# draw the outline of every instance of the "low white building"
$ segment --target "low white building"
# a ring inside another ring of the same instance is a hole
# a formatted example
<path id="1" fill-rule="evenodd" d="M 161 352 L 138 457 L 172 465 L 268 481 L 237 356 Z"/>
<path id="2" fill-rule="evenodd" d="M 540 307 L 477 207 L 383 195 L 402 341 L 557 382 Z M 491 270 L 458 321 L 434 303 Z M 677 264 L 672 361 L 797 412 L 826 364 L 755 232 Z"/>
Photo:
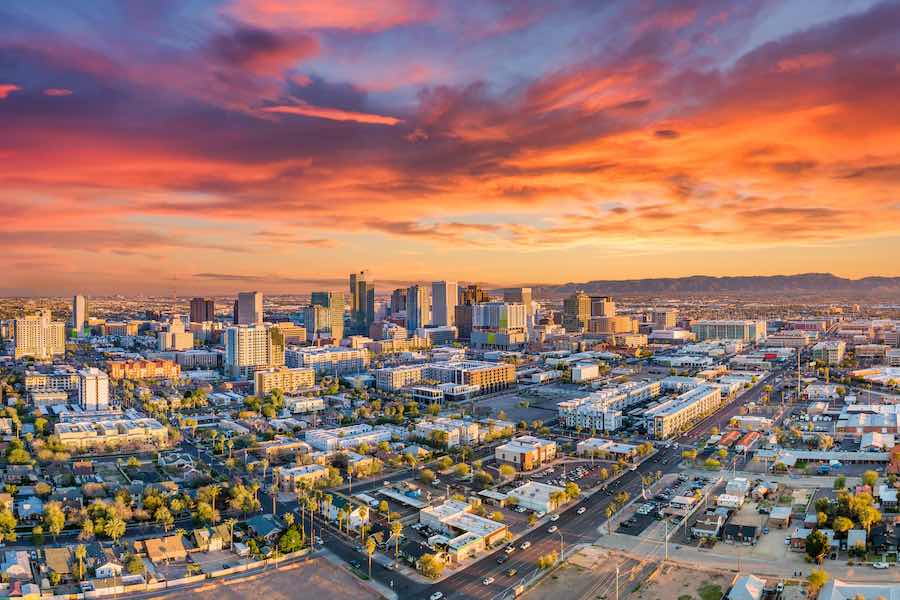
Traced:
<path id="1" fill-rule="evenodd" d="M 543 512 L 547 513 L 557 509 L 559 504 L 550 498 L 556 492 L 564 492 L 563 488 L 538 482 L 530 481 L 508 492 L 507 497 L 516 499 L 518 505 L 536 512 Z"/>

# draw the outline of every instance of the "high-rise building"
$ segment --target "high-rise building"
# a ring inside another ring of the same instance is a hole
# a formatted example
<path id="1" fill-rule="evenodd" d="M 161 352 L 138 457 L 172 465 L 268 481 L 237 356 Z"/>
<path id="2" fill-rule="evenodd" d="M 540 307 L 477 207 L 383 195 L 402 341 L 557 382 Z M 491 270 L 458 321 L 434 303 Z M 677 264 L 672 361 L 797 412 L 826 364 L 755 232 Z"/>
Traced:
<path id="1" fill-rule="evenodd" d="M 444 326 L 453 325 L 455 321 L 455 309 L 458 299 L 458 286 L 456 282 L 446 281 L 437 281 L 432 283 L 432 318 L 431 323 L 435 326 Z"/>
<path id="2" fill-rule="evenodd" d="M 90 367 L 79 371 L 78 374 L 79 378 L 78 389 L 79 404 L 82 409 L 88 411 L 100 411 L 109 409 L 109 378 L 106 373 L 94 367 Z"/>
<path id="3" fill-rule="evenodd" d="M 472 305 L 489 301 L 490 299 L 485 291 L 481 289 L 475 284 L 471 284 L 463 288 L 459 288 L 459 304 L 468 305 Z"/>
<path id="4" fill-rule="evenodd" d="M 178 316 L 174 316 L 164 331 L 158 332 L 158 351 L 178 351 L 193 349 L 193 333 L 185 330 L 184 324 Z"/>
<path id="5" fill-rule="evenodd" d="M 225 334 L 225 368 L 227 373 L 234 377 L 249 378 L 256 370 L 284 365 L 285 361 L 285 349 L 283 333 L 276 327 L 267 324 L 263 325 L 241 325 L 227 328 Z"/>
<path id="6" fill-rule="evenodd" d="M 408 331 L 415 332 L 419 327 L 423 327 L 430 322 L 430 305 L 428 289 L 426 286 L 418 285 L 413 285 L 408 288 L 407 293 L 406 326 Z"/>
<path id="7" fill-rule="evenodd" d="M 459 288 L 459 303 L 455 308 L 455 317 L 454 321 L 458 331 L 458 337 L 462 340 L 469 340 L 471 335 L 472 328 L 473 306 L 480 303 L 487 302 L 489 299 L 486 293 L 475 284 Z"/>
<path id="8" fill-rule="evenodd" d="M 264 323 L 263 302 L 263 296 L 261 292 L 254 291 L 252 292 L 243 292 L 239 293 L 236 305 L 235 325 L 258 325 Z"/>
<path id="9" fill-rule="evenodd" d="M 52 321 L 52 312 L 48 309 L 42 309 L 36 314 L 24 316 L 13 321 L 13 337 L 15 341 L 15 358 L 31 357 L 37 360 L 50 360 L 53 356 L 65 354 L 65 323 Z"/>
<path id="10" fill-rule="evenodd" d="M 85 296 L 81 295 L 75 295 L 73 298 L 71 330 L 74 336 L 79 337 L 83 335 L 88 319 L 88 305 Z"/>
<path id="11" fill-rule="evenodd" d="M 590 317 L 612 317 L 616 316 L 616 306 L 611 296 L 591 296 L 590 299 Z"/>
<path id="12" fill-rule="evenodd" d="M 525 307 L 526 315 L 526 325 L 529 332 L 534 328 L 534 306 L 532 300 L 532 288 L 524 287 L 522 288 L 515 288 L 504 291 L 504 301 L 508 303 L 517 303 L 521 304 Z"/>
<path id="13" fill-rule="evenodd" d="M 350 312 L 351 322 L 356 333 L 366 334 L 368 328 L 375 320 L 375 296 L 374 281 L 370 280 L 368 271 L 363 270 L 358 273 L 353 273 L 349 275 L 350 293 Z"/>
<path id="14" fill-rule="evenodd" d="M 678 312 L 678 310 L 674 308 L 668 308 L 662 309 L 654 308 L 651 313 L 654 329 L 671 329 L 675 328 Z"/>
<path id="15" fill-rule="evenodd" d="M 197 297 L 190 300 L 190 323 L 203 323 L 215 320 L 215 305 L 214 300 L 206 298 Z"/>
<path id="16" fill-rule="evenodd" d="M 473 305 L 473 314 L 472 331 L 470 337 L 472 345 L 477 348 L 507 350 L 521 347 L 527 340 L 527 317 L 524 305 L 516 303 L 494 302 Z"/>
<path id="17" fill-rule="evenodd" d="M 390 311 L 390 315 L 396 315 L 406 310 L 407 298 L 407 290 L 404 288 L 398 288 L 393 291 L 391 296 Z"/>
<path id="18" fill-rule="evenodd" d="M 563 324 L 567 332 L 582 332 L 586 329 L 588 321 L 591 315 L 591 298 L 584 291 L 578 290 L 572 295 L 564 299 L 563 312 Z"/>
<path id="19" fill-rule="evenodd" d="M 308 341 L 314 341 L 322 339 L 340 339 L 340 337 L 335 338 L 332 332 L 333 323 L 334 321 L 331 309 L 318 304 L 312 304 L 304 308 L 304 325 L 306 329 Z M 344 327 L 342 323 L 341 329 Z"/>
<path id="20" fill-rule="evenodd" d="M 320 306 L 328 309 L 328 330 L 331 338 L 339 342 L 344 336 L 344 318 L 345 300 L 342 293 L 332 292 L 313 292 L 311 295 L 311 305 L 316 306 Z"/>

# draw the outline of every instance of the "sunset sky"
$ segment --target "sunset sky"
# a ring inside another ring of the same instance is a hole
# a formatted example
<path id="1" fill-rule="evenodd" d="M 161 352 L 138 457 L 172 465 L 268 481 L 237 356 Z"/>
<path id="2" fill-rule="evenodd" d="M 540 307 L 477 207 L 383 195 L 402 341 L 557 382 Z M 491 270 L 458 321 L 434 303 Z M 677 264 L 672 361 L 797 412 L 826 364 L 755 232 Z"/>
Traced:
<path id="1" fill-rule="evenodd" d="M 689 275 L 783 274 L 825 270 L 845 277 L 900 274 L 900 3 L 861 1 L 502 1 L 245 0 L 61 1 L 6 0 L 0 4 L 0 294 L 137 293 L 219 293 L 251 288 L 270 293 L 337 288 L 349 272 L 366 268 L 383 282 L 446 278 L 502 285 Z"/>

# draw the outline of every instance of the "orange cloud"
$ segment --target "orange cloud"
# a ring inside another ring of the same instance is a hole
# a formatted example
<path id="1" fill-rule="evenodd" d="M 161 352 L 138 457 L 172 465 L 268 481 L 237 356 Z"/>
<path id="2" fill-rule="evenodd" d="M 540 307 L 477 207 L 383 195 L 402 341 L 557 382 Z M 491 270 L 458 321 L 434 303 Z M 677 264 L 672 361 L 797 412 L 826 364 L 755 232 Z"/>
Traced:
<path id="1" fill-rule="evenodd" d="M 436 13 L 429 3 L 412 0 L 346 0 L 324 3 L 313 0 L 235 0 L 225 10 L 226 14 L 246 22 L 262 27 L 290 27 L 306 29 L 325 29 L 329 28 L 374 31 L 379 31 L 430 19 Z"/>
<path id="2" fill-rule="evenodd" d="M 0 99 L 4 99 L 8 97 L 12 92 L 20 91 L 22 88 L 17 85 L 13 84 L 0 84 Z"/>
<path id="3" fill-rule="evenodd" d="M 351 121 L 360 123 L 386 125 L 392 126 L 401 123 L 400 119 L 381 115 L 344 110 L 336 108 L 322 107 L 308 104 L 272 106 L 261 108 L 263 112 L 272 113 L 291 114 L 338 121 Z"/>

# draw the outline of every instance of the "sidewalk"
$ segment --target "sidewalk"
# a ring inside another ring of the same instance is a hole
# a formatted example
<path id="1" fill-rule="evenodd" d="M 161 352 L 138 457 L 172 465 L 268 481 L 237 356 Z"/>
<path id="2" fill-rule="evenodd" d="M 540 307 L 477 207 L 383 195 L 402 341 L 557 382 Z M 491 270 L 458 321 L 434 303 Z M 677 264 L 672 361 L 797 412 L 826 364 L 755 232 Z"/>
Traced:
<path id="1" fill-rule="evenodd" d="M 365 579 L 359 579 L 365 585 L 388 600 L 399 600 L 399 596 L 391 587 L 383 585 L 373 578 Z M 349 568 L 346 562 L 326 548 L 321 550 L 322 555 L 327 560 L 339 568 Z"/>

